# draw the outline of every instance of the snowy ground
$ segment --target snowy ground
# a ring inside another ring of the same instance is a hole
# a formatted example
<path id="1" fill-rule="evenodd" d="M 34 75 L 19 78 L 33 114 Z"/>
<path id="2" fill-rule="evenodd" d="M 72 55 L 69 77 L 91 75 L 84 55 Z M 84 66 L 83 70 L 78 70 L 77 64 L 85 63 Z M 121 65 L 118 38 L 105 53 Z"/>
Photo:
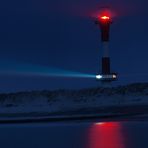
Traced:
<path id="1" fill-rule="evenodd" d="M 113 88 L 96 88 L 77 90 L 67 90 L 45 91 L 41 91 L 25 92 L 6 94 L 0 94 L 0 117 L 3 118 L 17 117 L 22 118 L 35 117 L 51 117 L 68 116 L 66 117 L 73 116 L 95 116 L 93 115 L 101 116 L 108 115 L 129 114 L 148 113 L 148 83 L 140 83 L 138 84 L 133 84 L 125 86 L 121 86 Z"/>

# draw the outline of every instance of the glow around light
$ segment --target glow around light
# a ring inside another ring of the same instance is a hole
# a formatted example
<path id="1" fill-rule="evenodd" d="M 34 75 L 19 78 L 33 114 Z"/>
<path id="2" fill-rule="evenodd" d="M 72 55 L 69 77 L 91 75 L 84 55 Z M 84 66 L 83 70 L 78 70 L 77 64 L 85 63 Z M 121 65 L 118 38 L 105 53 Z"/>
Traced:
<path id="1" fill-rule="evenodd" d="M 108 16 L 101 16 L 101 19 L 104 20 L 109 20 L 111 18 Z"/>
<path id="2" fill-rule="evenodd" d="M 95 125 L 104 125 L 106 123 L 102 122 L 97 122 L 99 123 L 95 123 Z"/>
<path id="3" fill-rule="evenodd" d="M 118 77 L 114 74 L 113 73 L 113 78 L 116 79 Z"/>
<path id="4" fill-rule="evenodd" d="M 102 75 L 96 75 L 96 79 L 101 79 L 102 77 Z"/>

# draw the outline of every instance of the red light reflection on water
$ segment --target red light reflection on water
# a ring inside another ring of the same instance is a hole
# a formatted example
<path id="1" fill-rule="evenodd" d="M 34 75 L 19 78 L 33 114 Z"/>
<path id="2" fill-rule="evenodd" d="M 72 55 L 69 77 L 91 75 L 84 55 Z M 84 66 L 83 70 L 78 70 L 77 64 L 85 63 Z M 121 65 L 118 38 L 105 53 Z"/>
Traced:
<path id="1" fill-rule="evenodd" d="M 121 129 L 121 127 L 120 123 L 116 122 L 107 122 L 103 123 L 96 123 L 91 126 L 89 133 L 89 143 L 88 147 L 91 148 L 125 148 L 124 144 L 123 137 Z"/>

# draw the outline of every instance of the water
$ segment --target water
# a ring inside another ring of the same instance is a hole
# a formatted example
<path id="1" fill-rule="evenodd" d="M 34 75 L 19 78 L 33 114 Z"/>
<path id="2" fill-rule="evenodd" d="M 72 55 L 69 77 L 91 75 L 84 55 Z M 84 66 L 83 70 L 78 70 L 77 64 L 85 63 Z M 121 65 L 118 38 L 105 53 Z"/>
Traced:
<path id="1" fill-rule="evenodd" d="M 129 122 L 109 122 L 87 123 L 59 123 L 33 124 L 1 125 L 0 126 L 0 143 L 1 147 L 10 148 L 14 147 L 15 148 L 148 148 L 148 121 L 131 121 Z"/>

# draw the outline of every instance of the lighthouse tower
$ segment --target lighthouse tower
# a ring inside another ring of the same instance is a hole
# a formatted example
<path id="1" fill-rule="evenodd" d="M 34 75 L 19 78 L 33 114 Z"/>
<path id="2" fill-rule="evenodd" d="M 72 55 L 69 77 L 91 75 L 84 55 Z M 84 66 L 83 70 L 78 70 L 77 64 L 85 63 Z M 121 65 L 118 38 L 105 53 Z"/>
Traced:
<path id="1" fill-rule="evenodd" d="M 111 17 L 107 14 L 103 13 L 96 19 L 98 20 L 95 20 L 95 24 L 98 25 L 101 31 L 101 40 L 103 49 L 102 62 L 102 70 L 101 74 L 97 75 L 96 74 L 96 79 L 99 80 L 101 80 L 103 82 L 109 82 L 113 81 L 117 79 L 117 75 L 116 73 L 112 73 L 111 70 L 110 64 L 109 47 L 110 31 L 110 27 L 112 23 Z"/>

